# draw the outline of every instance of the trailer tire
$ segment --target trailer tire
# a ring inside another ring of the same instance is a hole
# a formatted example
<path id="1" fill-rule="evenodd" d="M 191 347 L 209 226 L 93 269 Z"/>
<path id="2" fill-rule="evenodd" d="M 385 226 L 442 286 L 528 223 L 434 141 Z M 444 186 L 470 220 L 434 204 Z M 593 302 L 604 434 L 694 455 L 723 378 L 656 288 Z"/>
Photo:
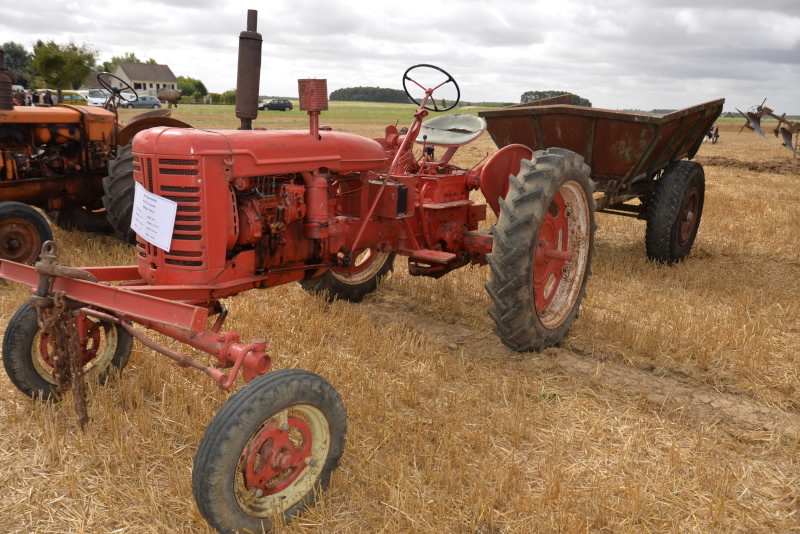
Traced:
<path id="1" fill-rule="evenodd" d="M 490 279 L 486 286 L 493 303 L 488 312 L 496 324 L 494 330 L 504 344 L 517 351 L 541 351 L 549 347 L 560 345 L 577 315 L 590 273 L 595 228 L 594 215 L 596 207 L 589 167 L 580 155 L 564 149 L 551 148 L 546 151 L 535 151 L 532 161 L 522 160 L 519 175 L 510 177 L 509 192 L 500 202 L 500 212 L 497 223 L 492 226 L 494 240 L 492 253 L 486 257 L 490 266 Z"/>
<path id="2" fill-rule="evenodd" d="M 379 282 L 393 270 L 394 253 L 382 252 L 370 248 L 361 250 L 348 268 L 331 267 L 320 276 L 314 279 L 300 281 L 301 286 L 307 291 L 313 293 L 324 293 L 330 301 L 338 299 L 353 302 L 360 302 L 370 293 L 376 290 Z"/>
<path id="3" fill-rule="evenodd" d="M 655 184 L 655 191 L 646 208 L 646 217 L 647 223 L 645 240 L 647 256 L 652 260 L 670 265 L 682 261 L 690 252 L 697 234 L 703 209 L 705 180 L 703 168 L 699 163 L 687 161 L 674 161 L 669 164 Z"/>
<path id="4" fill-rule="evenodd" d="M 133 166 L 132 143 L 121 146 L 118 146 L 116 158 L 108 162 L 108 175 L 102 180 L 104 192 L 102 201 L 106 211 L 106 216 L 110 224 L 119 236 L 127 243 L 136 244 L 136 234 L 131 228 L 131 223 L 135 190 L 135 182 L 133 178 Z"/>
<path id="5" fill-rule="evenodd" d="M 319 492 L 327 487 L 332 473 L 338 465 L 344 446 L 347 422 L 344 405 L 336 390 L 322 377 L 305 370 L 287 369 L 268 373 L 254 379 L 229 398 L 208 425 L 195 457 L 192 475 L 192 487 L 198 508 L 210 525 L 222 533 L 247 532 L 271 532 L 273 519 L 282 516 L 284 521 L 292 519 L 315 501 Z"/>
<path id="6" fill-rule="evenodd" d="M 9 322 L 3 338 L 2 349 L 4 366 L 11 381 L 19 390 L 34 399 L 51 400 L 58 400 L 59 396 L 55 380 L 52 375 L 53 365 L 51 355 L 47 353 L 47 341 L 43 338 L 38 322 L 38 313 L 28 300 L 17 309 Z M 122 370 L 127 363 L 132 349 L 133 339 L 122 327 L 85 316 L 85 331 L 80 334 L 93 344 L 89 352 L 96 351 L 96 357 L 87 358 L 84 368 L 86 379 L 105 385 L 112 369 Z"/>
<path id="7" fill-rule="evenodd" d="M 7 260 L 29 265 L 35 263 L 39 256 L 43 243 L 53 239 L 52 231 L 45 217 L 34 208 L 24 203 L 13 201 L 2 201 L 0 205 L 0 259 Z"/>

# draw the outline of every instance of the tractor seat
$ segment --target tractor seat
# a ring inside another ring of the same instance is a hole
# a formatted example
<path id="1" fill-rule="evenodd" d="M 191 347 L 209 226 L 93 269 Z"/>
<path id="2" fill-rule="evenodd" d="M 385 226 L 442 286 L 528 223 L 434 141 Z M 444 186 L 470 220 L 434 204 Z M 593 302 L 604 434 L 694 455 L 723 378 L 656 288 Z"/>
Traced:
<path id="1" fill-rule="evenodd" d="M 429 145 L 452 147 L 464 145 L 478 138 L 486 130 L 486 123 L 484 119 L 473 115 L 463 114 L 450 114 L 438 116 L 423 123 L 416 139 L 417 144 L 425 142 Z"/>

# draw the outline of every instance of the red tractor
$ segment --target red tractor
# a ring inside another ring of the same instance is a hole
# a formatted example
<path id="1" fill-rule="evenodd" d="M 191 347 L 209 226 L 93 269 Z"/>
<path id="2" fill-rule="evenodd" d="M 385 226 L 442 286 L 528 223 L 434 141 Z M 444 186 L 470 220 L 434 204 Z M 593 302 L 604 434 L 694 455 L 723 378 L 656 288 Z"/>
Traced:
<path id="1" fill-rule="evenodd" d="M 407 131 L 389 125 L 382 138 L 372 139 L 319 127 L 319 116 L 327 107 L 326 80 L 299 80 L 300 108 L 309 113 L 308 131 L 250 130 L 257 111 L 261 42 L 253 10 L 240 40 L 237 115 L 243 124 L 240 130 L 200 130 L 157 126 L 138 133 L 133 142 L 133 169 L 137 186 L 132 225 L 137 233 L 136 266 L 76 269 L 56 263 L 57 245 L 48 241 L 35 268 L 7 261 L 0 263 L 0 276 L 36 287 L 35 295 L 12 316 L 3 341 L 4 364 L 13 383 L 27 395 L 48 399 L 85 378 L 103 379 L 110 368 L 125 366 L 134 337 L 185 366 L 199 368 L 224 388 L 231 388 L 240 370 L 248 383 L 229 399 L 211 422 L 199 446 L 193 469 L 193 490 L 201 514 L 220 532 L 269 530 L 271 513 L 294 516 L 314 500 L 317 487 L 325 487 L 343 452 L 346 423 L 344 405 L 333 387 L 320 376 L 300 370 L 268 371 L 271 363 L 263 338 L 244 345 L 236 332 L 221 332 L 226 313 L 219 300 L 247 290 L 297 282 L 310 291 L 324 292 L 331 298 L 361 301 L 392 268 L 397 255 L 406 256 L 411 275 L 439 277 L 466 264 L 490 265 L 491 279 L 487 285 L 496 332 L 504 343 L 519 351 L 540 350 L 560 343 L 577 314 L 589 274 L 594 232 L 594 203 L 588 169 L 580 155 L 561 149 L 533 152 L 523 145 L 507 145 L 479 168 L 463 169 L 450 163 L 456 150 L 482 135 L 486 122 L 476 116 L 447 114 L 425 121 L 431 111 L 449 111 L 461 96 L 454 78 L 436 66 L 418 65 L 404 72 L 403 87 L 418 107 Z M 211 366 L 159 345 L 132 325 L 138 324 L 216 356 Z M 496 224 L 481 230 L 489 208 L 499 217 Z M 447 88 L 457 95 L 445 104 L 436 95 Z M 483 192 L 487 205 L 470 198 L 474 191 Z"/>

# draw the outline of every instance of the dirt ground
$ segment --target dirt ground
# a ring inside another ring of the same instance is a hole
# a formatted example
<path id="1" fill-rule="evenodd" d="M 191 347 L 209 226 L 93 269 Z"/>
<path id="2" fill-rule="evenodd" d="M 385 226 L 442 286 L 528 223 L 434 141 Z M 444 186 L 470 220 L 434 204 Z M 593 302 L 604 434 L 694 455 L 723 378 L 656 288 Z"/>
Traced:
<path id="1" fill-rule="evenodd" d="M 293 284 L 226 299 L 231 318 L 224 328 L 240 332 L 242 340 L 267 337 L 275 368 L 303 368 L 321 374 L 340 392 L 348 412 L 347 444 L 341 465 L 315 507 L 279 532 L 426 533 L 478 534 L 611 532 L 800 533 L 800 161 L 775 140 L 740 131 L 738 124 L 722 124 L 720 142 L 703 144 L 696 158 L 706 169 L 706 203 L 697 240 L 689 259 L 670 268 L 645 259 L 643 221 L 599 213 L 592 274 L 580 314 L 562 347 L 539 354 L 512 352 L 494 336 L 485 291 L 487 268 L 465 268 L 437 280 L 411 277 L 400 257 L 384 285 L 360 304 L 328 303 Z M 211 533 L 194 504 L 191 488 L 192 461 L 205 427 L 229 395 L 196 371 L 179 368 L 137 343 L 129 365 L 118 379 L 104 387 L 91 387 L 88 429 L 79 431 L 69 397 L 60 404 L 40 404 L 20 394 L 3 373 L 0 377 L 0 523 L 8 533 Z M 129 264 L 131 250 L 106 237 L 57 231 L 65 264 Z M 27 294 L 19 287 L 4 283 L 0 287 L 1 329 Z M 464 164 L 473 164 L 495 149 L 484 137 L 463 154 Z"/>

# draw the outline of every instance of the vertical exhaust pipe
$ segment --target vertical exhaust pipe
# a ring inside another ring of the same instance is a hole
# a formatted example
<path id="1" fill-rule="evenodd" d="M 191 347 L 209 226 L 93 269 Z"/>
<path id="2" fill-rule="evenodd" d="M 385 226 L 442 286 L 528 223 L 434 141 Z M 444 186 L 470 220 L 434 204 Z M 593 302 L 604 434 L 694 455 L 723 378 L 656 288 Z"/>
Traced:
<path id="1" fill-rule="evenodd" d="M 12 80 L 5 67 L 4 62 L 4 51 L 0 49 L 0 110 L 13 110 L 13 103 Z"/>
<path id="2" fill-rule="evenodd" d="M 262 37 L 257 31 L 257 10 L 248 10 L 247 21 L 247 30 L 240 33 L 238 63 L 236 98 L 236 115 L 241 121 L 240 130 L 252 130 L 252 120 L 256 118 L 258 110 L 259 85 L 261 61 Z"/>

